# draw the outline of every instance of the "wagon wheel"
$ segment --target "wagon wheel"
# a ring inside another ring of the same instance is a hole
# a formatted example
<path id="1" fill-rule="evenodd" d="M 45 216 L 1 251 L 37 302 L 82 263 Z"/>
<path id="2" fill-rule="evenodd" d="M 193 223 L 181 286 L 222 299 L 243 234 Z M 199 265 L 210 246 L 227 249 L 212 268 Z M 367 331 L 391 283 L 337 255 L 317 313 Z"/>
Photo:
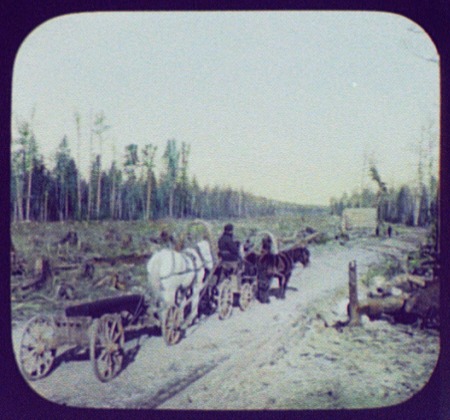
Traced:
<path id="1" fill-rule="evenodd" d="M 34 317 L 26 324 L 22 338 L 20 348 L 20 363 L 22 372 L 28 380 L 36 380 L 45 377 L 50 371 L 53 365 L 56 353 L 55 330 L 55 325 L 53 319 L 44 315 L 39 315 Z"/>
<path id="2" fill-rule="evenodd" d="M 231 279 L 227 278 L 218 286 L 218 303 L 219 319 L 223 320 L 229 318 L 232 312 L 233 299 L 233 295 L 232 284 Z"/>
<path id="3" fill-rule="evenodd" d="M 124 329 L 120 317 L 108 314 L 103 316 L 99 319 L 95 320 L 92 326 L 90 341 L 90 358 L 93 369 L 96 376 L 101 382 L 108 382 L 119 374 L 122 368 L 124 357 Z"/>
<path id="4" fill-rule="evenodd" d="M 183 290 L 181 285 L 176 289 L 175 296 L 175 305 L 178 307 L 180 307 L 184 298 L 185 294 Z"/>
<path id="5" fill-rule="evenodd" d="M 239 301 L 239 305 L 241 310 L 244 311 L 249 307 L 255 296 L 254 289 L 250 283 L 244 283 L 241 287 Z"/>
<path id="6" fill-rule="evenodd" d="M 256 278 L 252 283 L 251 285 L 253 293 L 254 298 L 255 297 L 257 296 L 258 288 L 258 282 Z"/>
<path id="7" fill-rule="evenodd" d="M 181 338 L 182 332 L 181 325 L 183 321 L 183 313 L 181 309 L 173 305 L 167 309 L 167 310 L 163 318 L 162 327 L 162 333 L 165 341 L 167 345 L 173 345 L 179 342 Z"/>

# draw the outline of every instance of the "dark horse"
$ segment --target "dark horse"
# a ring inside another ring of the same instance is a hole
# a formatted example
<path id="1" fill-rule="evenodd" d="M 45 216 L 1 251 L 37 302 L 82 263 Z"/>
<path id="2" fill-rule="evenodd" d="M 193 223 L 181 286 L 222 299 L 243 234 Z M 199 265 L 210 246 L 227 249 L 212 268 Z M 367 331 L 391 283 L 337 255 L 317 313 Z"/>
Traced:
<path id="1" fill-rule="evenodd" d="M 258 269 L 258 299 L 263 303 L 269 303 L 269 293 L 271 281 L 274 277 L 278 278 L 279 286 L 278 297 L 284 299 L 287 286 L 296 262 L 300 262 L 305 266 L 309 264 L 309 251 L 306 247 L 300 246 L 279 252 L 273 252 L 272 239 L 268 236 L 263 239 L 262 244 L 262 252 L 257 261 Z"/>

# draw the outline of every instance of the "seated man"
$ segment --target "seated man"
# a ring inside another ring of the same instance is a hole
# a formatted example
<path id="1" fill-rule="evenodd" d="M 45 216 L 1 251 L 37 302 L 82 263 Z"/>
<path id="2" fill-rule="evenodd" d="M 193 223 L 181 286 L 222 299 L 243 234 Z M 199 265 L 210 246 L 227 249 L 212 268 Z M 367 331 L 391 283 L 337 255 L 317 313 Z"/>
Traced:
<path id="1" fill-rule="evenodd" d="M 233 224 L 228 224 L 224 226 L 224 231 L 218 242 L 219 253 L 222 263 L 221 265 L 225 268 L 231 269 L 232 271 L 236 271 L 237 268 L 241 259 L 239 250 L 240 246 L 240 242 L 233 240 Z"/>

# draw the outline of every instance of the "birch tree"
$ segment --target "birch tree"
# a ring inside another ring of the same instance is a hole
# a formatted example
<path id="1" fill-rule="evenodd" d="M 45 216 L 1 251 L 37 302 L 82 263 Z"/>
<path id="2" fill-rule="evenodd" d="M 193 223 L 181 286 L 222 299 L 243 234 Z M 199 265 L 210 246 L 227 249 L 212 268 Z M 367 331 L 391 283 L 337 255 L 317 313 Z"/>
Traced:
<path id="1" fill-rule="evenodd" d="M 20 181 L 26 182 L 25 207 L 25 220 L 30 221 L 31 196 L 34 164 L 37 157 L 38 147 L 32 128 L 31 123 L 24 121 L 19 122 L 18 130 L 19 136 L 17 142 L 18 152 L 22 159 L 21 165 L 22 177 Z M 23 220 L 23 211 L 21 207 L 21 202 L 20 204 L 18 216 L 19 216 L 19 220 Z M 22 202 L 22 182 L 19 182 L 20 189 L 18 199 Z"/>
<path id="2" fill-rule="evenodd" d="M 76 124 L 77 138 L 77 167 L 79 173 L 81 165 L 81 117 L 79 113 L 75 112 L 74 116 Z M 77 219 L 81 221 L 81 208 L 82 210 L 81 203 L 81 176 L 77 175 Z"/>
<path id="3" fill-rule="evenodd" d="M 103 144 L 103 139 L 104 141 L 103 134 L 111 127 L 104 122 L 106 118 L 103 112 L 101 112 L 95 117 L 93 132 L 97 136 L 99 143 L 99 159 L 98 163 L 99 165 L 98 172 L 99 174 L 97 180 L 97 193 L 96 212 L 96 216 L 98 220 L 100 216 L 101 202 L 101 195 L 102 197 L 101 190 L 101 163 Z"/>
<path id="4" fill-rule="evenodd" d="M 142 150 L 142 163 L 146 170 L 146 194 L 145 217 L 146 220 L 150 220 L 151 216 L 151 206 L 152 182 L 153 177 L 152 174 L 155 164 L 155 157 L 157 146 L 150 144 L 146 144 Z"/>
<path id="5" fill-rule="evenodd" d="M 165 164 L 165 183 L 167 187 L 169 196 L 169 218 L 173 218 L 174 196 L 179 167 L 180 153 L 177 148 L 176 139 L 172 139 L 167 141 L 166 148 L 163 157 Z"/>

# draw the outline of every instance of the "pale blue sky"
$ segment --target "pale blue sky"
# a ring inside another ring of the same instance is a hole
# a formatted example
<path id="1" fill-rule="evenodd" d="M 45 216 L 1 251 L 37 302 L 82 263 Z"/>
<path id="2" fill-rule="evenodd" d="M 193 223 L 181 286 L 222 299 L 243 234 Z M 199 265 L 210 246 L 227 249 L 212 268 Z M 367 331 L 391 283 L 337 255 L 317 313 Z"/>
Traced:
<path id="1" fill-rule="evenodd" d="M 118 160 L 122 161 L 125 145 L 132 143 L 157 145 L 159 162 L 167 140 L 173 138 L 191 144 L 190 173 L 195 174 L 200 184 L 230 186 L 270 198 L 306 204 L 329 204 L 329 198 L 360 187 L 364 154 L 373 156 L 384 179 L 391 185 L 414 181 L 417 153 L 413 150 L 420 140 L 423 127 L 433 124 L 437 141 L 439 113 L 439 65 L 423 58 L 438 58 L 433 42 L 419 26 L 402 16 L 375 12 L 174 12 L 123 13 L 112 12 L 66 15 L 46 22 L 34 30 L 23 43 L 16 58 L 13 79 L 13 118 L 29 119 L 35 106 L 33 126 L 42 153 L 50 159 L 64 135 L 69 138 L 72 154 L 76 159 L 76 130 L 74 111 L 81 113 L 84 168 L 89 154 L 89 115 L 103 111 L 111 128 L 104 136 L 104 166 L 109 166 L 114 143 Z"/>

